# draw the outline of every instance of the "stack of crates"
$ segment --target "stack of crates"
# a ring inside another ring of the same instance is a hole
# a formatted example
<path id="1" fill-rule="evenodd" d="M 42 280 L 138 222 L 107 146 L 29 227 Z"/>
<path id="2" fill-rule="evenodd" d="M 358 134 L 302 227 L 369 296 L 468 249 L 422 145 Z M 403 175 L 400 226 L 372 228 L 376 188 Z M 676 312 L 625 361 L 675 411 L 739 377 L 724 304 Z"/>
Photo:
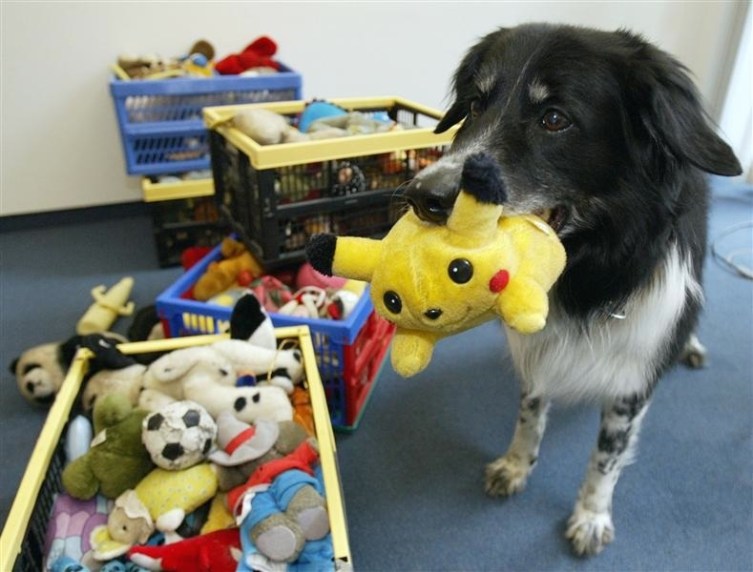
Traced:
<path id="1" fill-rule="evenodd" d="M 302 77 L 282 63 L 279 73 L 253 77 L 219 76 L 208 78 L 178 78 L 154 80 L 124 80 L 113 78 L 110 83 L 123 149 L 127 173 L 144 177 L 142 184 L 145 200 L 153 203 L 155 241 L 161 266 L 172 266 L 180 263 L 180 253 L 189 246 L 215 244 L 223 237 L 217 226 L 217 213 L 212 199 L 213 189 L 210 172 L 210 155 L 207 131 L 202 120 L 202 109 L 209 106 L 293 100 L 301 97 Z M 183 181 L 180 177 L 184 173 L 205 171 L 204 179 Z M 159 184 L 158 178 L 164 175 L 176 175 L 174 182 Z"/>
<path id="2" fill-rule="evenodd" d="M 434 134 L 434 128 L 442 116 L 441 112 L 398 97 L 333 99 L 328 101 L 348 112 L 359 112 L 367 117 L 392 120 L 399 128 L 381 133 L 262 146 L 233 126 L 232 119 L 238 113 L 248 109 L 261 108 L 284 115 L 293 125 L 307 106 L 305 101 L 297 101 L 241 106 L 205 108 L 203 117 L 210 128 L 210 145 L 215 193 L 221 211 L 231 219 L 235 231 L 242 235 L 259 261 L 268 269 L 303 261 L 305 244 L 312 234 L 326 232 L 344 235 L 382 237 L 401 214 L 404 206 L 393 201 L 397 189 L 412 178 L 420 169 L 437 160 L 451 143 L 457 128 L 452 128 L 441 134 Z M 356 168 L 362 176 L 362 191 L 351 194 L 341 193 L 342 177 L 351 174 Z"/>

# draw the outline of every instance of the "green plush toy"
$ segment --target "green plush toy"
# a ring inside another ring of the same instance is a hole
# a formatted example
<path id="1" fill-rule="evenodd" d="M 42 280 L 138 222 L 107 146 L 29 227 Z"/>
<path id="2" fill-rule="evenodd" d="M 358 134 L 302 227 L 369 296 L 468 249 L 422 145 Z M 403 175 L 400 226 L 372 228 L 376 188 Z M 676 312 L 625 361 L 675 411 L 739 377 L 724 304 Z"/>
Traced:
<path id="1" fill-rule="evenodd" d="M 142 422 L 147 412 L 133 407 L 125 395 L 117 393 L 109 395 L 96 402 L 93 413 L 95 436 L 87 453 L 71 462 L 63 471 L 62 482 L 65 491 L 75 498 L 86 500 L 95 496 L 98 492 L 109 499 L 115 499 L 125 491 L 133 487 L 154 468 L 148 452 L 141 441 Z"/>
<path id="2" fill-rule="evenodd" d="M 371 285 L 371 297 L 377 312 L 397 326 L 392 345 L 391 359 L 394 369 L 404 377 L 415 375 L 428 365 L 435 345 L 441 338 L 461 332 L 498 316 L 510 327 L 523 334 L 532 334 L 544 328 L 548 312 L 548 292 L 564 269 L 566 260 L 565 250 L 554 231 L 541 218 L 532 215 L 502 216 L 506 194 L 497 165 L 490 156 L 478 154 L 469 156 L 464 165 L 460 191 L 446 225 L 436 225 L 421 221 L 411 209 L 405 213 L 382 240 L 359 237 L 341 237 L 325 234 L 313 236 L 306 248 L 311 265 L 321 273 L 368 281 Z"/>

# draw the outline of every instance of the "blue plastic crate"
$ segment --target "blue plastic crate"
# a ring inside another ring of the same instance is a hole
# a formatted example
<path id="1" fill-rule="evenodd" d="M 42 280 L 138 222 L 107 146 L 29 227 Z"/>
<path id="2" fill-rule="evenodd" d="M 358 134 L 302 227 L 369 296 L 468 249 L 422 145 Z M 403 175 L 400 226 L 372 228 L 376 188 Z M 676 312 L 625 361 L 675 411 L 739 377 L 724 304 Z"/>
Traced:
<path id="1" fill-rule="evenodd" d="M 114 101 L 126 162 L 127 173 L 133 175 L 152 175 L 209 169 L 210 155 L 206 129 L 201 115 L 204 107 L 301 99 L 302 76 L 282 64 L 279 73 L 254 77 L 216 76 L 209 78 L 178 78 L 159 80 L 138 80 L 126 81 L 114 78 L 110 82 L 110 90 Z"/>
<path id="2" fill-rule="evenodd" d="M 376 314 L 366 289 L 354 308 L 345 320 L 313 319 L 270 313 L 275 328 L 304 325 L 309 327 L 320 373 L 324 386 L 333 425 L 338 429 L 351 430 L 357 427 L 369 398 L 375 381 L 382 366 L 394 331 L 394 326 Z M 221 246 L 217 246 L 156 298 L 156 308 L 167 335 L 174 337 L 228 332 L 232 308 L 198 301 L 189 297 L 192 287 L 205 272 L 211 263 L 221 258 Z"/>

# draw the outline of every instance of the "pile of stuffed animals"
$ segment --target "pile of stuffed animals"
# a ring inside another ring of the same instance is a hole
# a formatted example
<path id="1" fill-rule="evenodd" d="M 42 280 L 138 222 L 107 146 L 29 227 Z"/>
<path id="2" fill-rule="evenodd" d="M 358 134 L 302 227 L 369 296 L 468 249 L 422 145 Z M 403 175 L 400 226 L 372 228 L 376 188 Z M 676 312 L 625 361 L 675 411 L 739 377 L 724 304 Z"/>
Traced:
<path id="1" fill-rule="evenodd" d="M 284 281 L 274 275 L 266 273 L 261 265 L 243 243 L 232 237 L 225 237 L 220 246 L 221 257 L 210 264 L 193 286 L 189 296 L 196 300 L 222 306 L 231 307 L 248 291 L 252 291 L 261 302 L 266 312 L 309 318 L 320 318 L 340 320 L 345 319 L 354 308 L 365 288 L 364 282 L 325 276 L 313 269 L 310 264 L 305 263 L 298 268 L 294 276 L 283 276 Z M 294 288 L 289 287 L 288 283 L 293 284 Z"/>
<path id="2" fill-rule="evenodd" d="M 80 406 L 91 416 L 92 428 L 86 431 L 87 416 L 80 416 L 70 423 L 66 438 L 69 459 L 62 473 L 63 492 L 57 497 L 50 522 L 45 570 L 123 570 L 212 571 L 305 569 L 314 571 L 331 569 L 333 553 L 315 429 L 300 350 L 278 346 L 271 321 L 254 295 L 249 292 L 233 308 L 230 339 L 168 352 L 146 365 L 135 362 L 98 334 L 88 336 L 98 371 L 84 382 Z"/>
<path id="3" fill-rule="evenodd" d="M 230 236 L 221 242 L 221 258 L 209 266 L 187 295 L 193 299 L 230 308 L 250 290 L 260 301 L 264 312 L 309 318 L 343 320 L 347 318 L 364 292 L 365 282 L 321 275 L 307 262 L 300 266 L 294 275 L 278 277 L 267 273 L 241 242 Z M 9 370 L 15 377 L 19 392 L 30 403 L 45 407 L 52 405 L 76 352 L 82 345 L 102 354 L 104 341 L 111 347 L 120 343 L 164 338 L 162 325 L 152 304 L 134 313 L 133 302 L 128 301 L 133 284 L 133 278 L 125 277 L 108 289 L 102 284 L 92 290 L 93 303 L 78 322 L 75 334 L 64 340 L 41 343 L 26 350 L 9 364 Z M 106 358 L 103 354 L 91 364 L 90 375 L 102 368 L 108 368 L 109 384 L 119 383 L 123 391 L 130 394 L 141 390 L 140 379 L 149 359 L 143 357 L 127 358 L 112 350 Z M 108 330 L 118 318 L 133 313 L 133 321 L 126 336 Z M 194 248 L 184 253 L 184 267 L 189 268 L 209 252 L 208 248 Z M 90 392 L 94 394 L 102 376 L 93 376 Z"/>
<path id="4" fill-rule="evenodd" d="M 250 43 L 238 53 L 234 53 L 215 61 L 215 47 L 208 41 L 203 39 L 195 42 L 185 54 L 175 57 L 163 57 L 156 55 L 141 55 L 121 54 L 112 68 L 117 77 L 122 80 L 155 80 L 176 77 L 210 77 L 216 74 L 227 75 L 256 76 L 277 73 L 282 67 L 274 58 L 278 48 L 276 42 L 267 36 L 261 36 Z"/>

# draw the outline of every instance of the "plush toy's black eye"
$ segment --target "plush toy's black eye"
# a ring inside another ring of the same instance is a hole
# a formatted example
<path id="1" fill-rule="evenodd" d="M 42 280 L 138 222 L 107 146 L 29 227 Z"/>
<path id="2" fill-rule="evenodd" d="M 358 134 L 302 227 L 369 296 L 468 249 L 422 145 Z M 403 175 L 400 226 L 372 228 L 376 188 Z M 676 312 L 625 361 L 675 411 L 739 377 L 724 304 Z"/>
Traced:
<path id="1" fill-rule="evenodd" d="M 455 259 L 450 264 L 448 268 L 448 273 L 452 281 L 458 284 L 463 284 L 468 282 L 473 276 L 473 265 L 466 259 Z"/>
<path id="2" fill-rule="evenodd" d="M 395 314 L 400 314 L 402 307 L 402 303 L 399 295 L 393 291 L 388 291 L 383 295 L 383 300 L 386 307 L 389 311 Z"/>

